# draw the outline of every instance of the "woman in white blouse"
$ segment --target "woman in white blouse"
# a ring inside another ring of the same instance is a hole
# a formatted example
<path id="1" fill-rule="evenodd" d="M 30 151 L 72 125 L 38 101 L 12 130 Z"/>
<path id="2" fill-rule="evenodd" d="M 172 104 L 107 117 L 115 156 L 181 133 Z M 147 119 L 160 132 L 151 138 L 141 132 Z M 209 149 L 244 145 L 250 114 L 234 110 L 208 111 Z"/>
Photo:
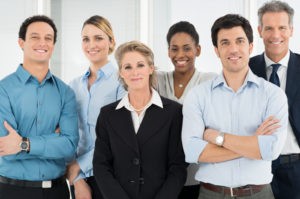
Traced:
<path id="1" fill-rule="evenodd" d="M 214 77 L 217 74 L 211 73 L 205 73 L 197 71 L 195 67 L 195 59 L 200 55 L 201 49 L 199 42 L 199 36 L 194 26 L 190 23 L 186 21 L 181 21 L 171 26 L 167 34 L 168 50 L 168 54 L 175 68 L 175 71 L 165 72 L 158 72 L 158 92 L 163 96 L 178 102 L 182 104 L 186 95 L 190 89 L 199 84 Z M 197 165 L 191 164 L 188 168 L 187 180 L 183 189 L 180 194 L 179 198 L 184 199 L 188 198 L 190 199 L 194 199 L 198 198 L 200 186 L 198 182 L 194 179 L 197 169 Z"/>

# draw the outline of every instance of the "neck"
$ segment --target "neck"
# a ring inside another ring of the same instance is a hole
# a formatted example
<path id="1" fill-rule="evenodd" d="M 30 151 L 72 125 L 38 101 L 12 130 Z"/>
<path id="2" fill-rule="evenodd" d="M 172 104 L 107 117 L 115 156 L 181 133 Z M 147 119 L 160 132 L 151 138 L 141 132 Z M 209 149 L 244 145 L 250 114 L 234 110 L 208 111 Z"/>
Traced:
<path id="1" fill-rule="evenodd" d="M 174 83 L 184 84 L 188 83 L 191 78 L 193 75 L 195 71 L 195 68 L 192 69 L 187 71 L 183 73 L 183 72 L 174 71 L 173 74 L 174 79 Z"/>
<path id="2" fill-rule="evenodd" d="M 223 74 L 226 82 L 228 86 L 234 90 L 236 93 L 243 84 L 245 80 L 247 74 L 249 70 L 249 69 L 247 66 L 244 70 L 237 72 L 229 72 L 225 70 L 223 70 Z"/>
<path id="3" fill-rule="evenodd" d="M 288 51 L 283 55 L 273 55 L 265 51 L 267 57 L 274 62 L 277 63 L 283 59 L 287 54 L 289 51 Z"/>
<path id="4" fill-rule="evenodd" d="M 96 75 L 98 70 L 104 66 L 104 65 L 108 63 L 108 62 L 107 58 L 104 62 L 94 63 L 90 63 L 90 72 L 92 76 L 95 76 Z"/>
<path id="5" fill-rule="evenodd" d="M 41 63 L 32 63 L 28 61 L 24 60 L 23 64 L 23 68 L 33 76 L 37 78 L 40 83 L 44 80 L 49 70 L 49 62 Z"/>
<path id="6" fill-rule="evenodd" d="M 145 88 L 147 89 L 139 90 L 130 90 L 128 93 L 129 101 L 133 108 L 137 109 L 141 109 L 145 107 L 149 102 L 151 100 L 152 94 L 149 88 Z"/>

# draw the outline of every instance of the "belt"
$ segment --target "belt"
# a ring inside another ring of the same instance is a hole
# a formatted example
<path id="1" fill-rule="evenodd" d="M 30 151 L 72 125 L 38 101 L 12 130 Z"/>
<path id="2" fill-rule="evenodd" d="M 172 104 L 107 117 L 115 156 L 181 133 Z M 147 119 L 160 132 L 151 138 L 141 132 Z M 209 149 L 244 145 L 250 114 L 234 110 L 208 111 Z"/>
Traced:
<path id="1" fill-rule="evenodd" d="M 281 155 L 279 156 L 279 160 L 280 164 L 283 164 L 295 162 L 299 160 L 300 160 L 300 154 L 291 154 L 287 155 Z"/>
<path id="2" fill-rule="evenodd" d="M 17 186 L 23 187 L 40 188 L 51 188 L 57 185 L 61 184 L 66 181 L 64 176 L 61 177 L 53 180 L 45 181 L 37 181 L 19 180 L 13 179 L 5 177 L 4 177 L 0 175 L 0 183 L 2 183 Z"/>
<path id="3" fill-rule="evenodd" d="M 201 182 L 201 186 L 211 191 L 227 195 L 229 195 L 232 197 L 250 196 L 251 195 L 260 192 L 263 188 L 267 186 L 269 184 L 257 185 L 248 185 L 240 187 L 232 188 L 221 186 L 217 186 L 212 184 L 206 183 Z"/>

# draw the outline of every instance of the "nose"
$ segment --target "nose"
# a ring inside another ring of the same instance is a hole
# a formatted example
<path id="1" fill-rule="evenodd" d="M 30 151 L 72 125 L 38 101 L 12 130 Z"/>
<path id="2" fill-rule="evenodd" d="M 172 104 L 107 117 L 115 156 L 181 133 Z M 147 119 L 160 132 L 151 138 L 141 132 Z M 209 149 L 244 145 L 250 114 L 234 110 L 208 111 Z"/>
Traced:
<path id="1" fill-rule="evenodd" d="M 280 30 L 276 29 L 275 28 L 272 32 L 272 37 L 275 38 L 279 38 L 280 36 Z"/>
<path id="2" fill-rule="evenodd" d="M 178 49 L 176 56 L 177 58 L 181 58 L 184 57 L 184 53 L 182 49 Z"/>
<path id="3" fill-rule="evenodd" d="M 237 52 L 238 50 L 238 45 L 236 43 L 232 43 L 230 46 L 230 52 L 233 53 Z"/>

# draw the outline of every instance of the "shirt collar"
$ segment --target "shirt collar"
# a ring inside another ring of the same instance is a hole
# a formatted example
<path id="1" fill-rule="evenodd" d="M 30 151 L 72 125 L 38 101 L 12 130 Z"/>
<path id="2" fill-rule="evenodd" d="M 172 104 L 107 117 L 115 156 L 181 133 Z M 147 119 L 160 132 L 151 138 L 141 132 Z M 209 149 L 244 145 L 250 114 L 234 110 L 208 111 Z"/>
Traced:
<path id="1" fill-rule="evenodd" d="M 243 85 L 244 86 L 245 84 L 252 83 L 256 84 L 258 87 L 259 85 L 258 77 L 254 75 L 250 68 L 249 69 L 244 82 Z M 212 83 L 213 89 L 219 86 L 221 86 L 226 85 L 227 87 L 227 84 L 225 80 L 225 78 L 223 72 L 222 73 L 218 75 L 216 79 L 213 80 L 213 85 Z"/>
<path id="2" fill-rule="evenodd" d="M 158 93 L 155 89 L 151 88 L 152 94 L 152 96 L 150 102 L 145 106 L 144 110 L 145 110 L 152 105 L 152 104 L 157 106 L 161 108 L 163 108 L 163 104 L 159 94 Z M 134 111 L 131 107 L 128 96 L 128 92 L 122 99 L 119 103 L 116 108 L 116 110 L 121 109 L 123 107 L 124 107 L 130 111 Z"/>
<path id="3" fill-rule="evenodd" d="M 97 80 L 101 77 L 105 77 L 103 78 L 108 79 L 111 75 L 113 72 L 113 67 L 114 67 L 110 61 L 108 63 L 103 66 L 99 69 L 98 68 L 97 75 Z M 88 69 L 82 77 L 82 80 L 86 80 L 89 77 L 90 73 L 90 68 L 88 68 Z"/>
<path id="4" fill-rule="evenodd" d="M 280 66 L 286 67 L 287 69 L 289 59 L 290 57 L 290 51 L 285 55 L 286 56 L 282 58 L 278 63 L 282 65 Z M 267 68 L 271 67 L 272 64 L 277 64 L 271 60 L 271 59 L 267 57 L 266 53 L 264 53 L 264 57 L 266 65 L 266 69 Z"/>
<path id="5" fill-rule="evenodd" d="M 21 80 L 24 85 L 30 78 L 33 78 L 37 79 L 29 73 L 29 72 L 24 69 L 22 64 L 21 63 L 17 69 L 16 73 L 17 75 Z M 48 80 L 52 80 L 53 83 L 53 76 L 49 69 L 47 74 L 45 78 L 41 84 L 42 84 L 46 81 Z"/>

